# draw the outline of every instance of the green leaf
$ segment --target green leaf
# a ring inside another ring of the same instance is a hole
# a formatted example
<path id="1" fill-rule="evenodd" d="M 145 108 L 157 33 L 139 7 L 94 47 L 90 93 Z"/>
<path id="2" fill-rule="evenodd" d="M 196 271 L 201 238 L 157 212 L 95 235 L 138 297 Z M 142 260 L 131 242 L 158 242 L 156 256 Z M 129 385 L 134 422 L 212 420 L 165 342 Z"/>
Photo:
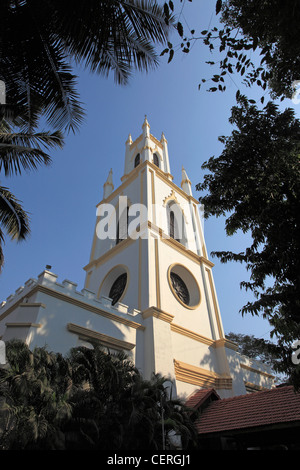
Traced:
<path id="1" fill-rule="evenodd" d="M 171 62 L 174 56 L 174 50 L 172 49 L 170 49 L 168 61 L 169 64 Z"/>
<path id="2" fill-rule="evenodd" d="M 164 8 L 164 13 L 167 19 L 168 17 L 169 19 L 170 14 L 169 9 L 169 7 L 167 3 L 164 3 L 163 10 Z"/>
<path id="3" fill-rule="evenodd" d="M 183 28 L 183 27 L 181 23 L 179 21 L 177 24 L 177 30 L 180 36 L 183 37 L 183 31 L 184 33 Z"/>
<path id="4" fill-rule="evenodd" d="M 216 5 L 216 15 L 219 15 L 217 14 L 221 11 L 222 5 L 222 0 L 217 0 Z"/>
<path id="5" fill-rule="evenodd" d="M 160 56 L 162 56 L 168 52 L 169 50 L 169 48 L 165 48 L 161 53 Z"/>

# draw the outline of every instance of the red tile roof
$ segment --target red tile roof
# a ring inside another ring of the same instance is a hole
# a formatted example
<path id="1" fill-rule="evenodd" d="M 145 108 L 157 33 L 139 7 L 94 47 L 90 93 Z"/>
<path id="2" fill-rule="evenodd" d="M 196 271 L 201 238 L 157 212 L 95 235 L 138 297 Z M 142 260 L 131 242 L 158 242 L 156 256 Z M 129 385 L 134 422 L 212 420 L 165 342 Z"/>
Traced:
<path id="1" fill-rule="evenodd" d="M 186 402 L 184 403 L 187 407 L 196 409 L 202 405 L 212 394 L 216 400 L 221 398 L 219 396 L 213 388 L 210 389 L 200 389 L 198 390 L 188 397 Z"/>
<path id="2" fill-rule="evenodd" d="M 220 432 L 230 430 L 236 430 L 278 424 L 297 422 L 300 424 L 300 393 L 296 393 L 292 386 L 284 386 L 265 391 L 255 392 L 230 398 L 217 400 L 210 403 L 197 420 L 195 424 L 199 434 L 204 434 Z"/>

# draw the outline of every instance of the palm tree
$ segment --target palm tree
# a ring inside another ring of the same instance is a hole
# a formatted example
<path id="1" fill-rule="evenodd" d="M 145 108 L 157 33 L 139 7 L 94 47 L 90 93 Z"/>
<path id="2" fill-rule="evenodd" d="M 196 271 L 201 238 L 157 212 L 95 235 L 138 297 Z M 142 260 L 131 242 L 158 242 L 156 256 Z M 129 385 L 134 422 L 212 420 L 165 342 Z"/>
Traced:
<path id="1" fill-rule="evenodd" d="M 197 437 L 196 431 L 190 413 L 181 400 L 172 398 L 172 394 L 170 384 L 170 380 L 159 374 L 154 374 L 150 380 L 144 380 L 139 374 L 135 374 L 132 385 L 123 395 L 120 404 L 120 410 L 119 415 L 122 419 L 123 431 L 121 449 L 175 449 L 175 443 L 184 449 L 192 446 L 196 443 Z"/>
<path id="2" fill-rule="evenodd" d="M 180 435 L 182 447 L 186 448 L 194 443 L 196 434 L 190 415 L 181 402 L 170 397 L 165 386 L 166 378 L 157 375 L 148 381 L 143 378 L 124 354 L 110 354 L 97 345 L 92 349 L 82 347 L 74 348 L 66 358 L 58 353 L 47 352 L 46 348 L 36 348 L 31 352 L 26 344 L 16 339 L 5 344 L 9 366 L 0 370 L 0 448 L 5 450 L 56 449 L 107 450 L 172 449 L 172 434 Z"/>
<path id="3" fill-rule="evenodd" d="M 76 89 L 76 76 L 73 71 L 75 65 L 85 66 L 89 71 L 106 76 L 112 71 L 117 83 L 126 84 L 133 69 L 146 71 L 157 66 L 158 62 L 155 46 L 166 42 L 172 19 L 166 24 L 164 10 L 153 0 L 55 0 L 1 0 L 0 5 L 1 30 L 0 79 L 6 84 L 7 102 L 24 109 L 29 126 L 41 115 L 46 116 L 48 123 L 56 129 L 76 130 L 83 119 L 84 111 Z"/>
<path id="4" fill-rule="evenodd" d="M 0 34 L 1 49 L 0 54 L 0 78 L 6 85 L 6 105 L 0 105 L 0 168 L 5 174 L 20 173 L 22 169 L 34 169 L 39 165 L 49 163 L 50 158 L 42 149 L 42 145 L 47 149 L 62 145 L 62 130 L 75 131 L 83 120 L 84 110 L 76 89 L 76 76 L 73 71 L 76 66 L 83 66 L 92 72 L 106 76 L 112 71 L 118 84 L 126 84 L 133 69 L 147 71 L 158 64 L 155 44 L 165 44 L 172 19 L 165 20 L 164 10 L 152 0 L 41 0 L 1 0 L 0 5 L 1 29 Z M 8 188 L 0 186 L 0 270 L 3 264 L 3 253 L 4 233 L 1 229 L 1 225 L 10 237 L 19 240 L 25 239 L 29 233 L 29 219 L 20 202 L 9 192 Z M 41 118 L 45 118 L 47 122 L 56 132 L 35 132 Z M 12 132 L 18 127 L 21 132 Z"/>
<path id="5" fill-rule="evenodd" d="M 44 348 L 36 348 L 31 352 L 27 345 L 19 340 L 12 340 L 6 344 L 6 349 L 9 366 L 5 369 L 0 369 L 0 419 L 1 423 L 0 442 L 0 448 L 4 450 L 59 449 L 65 449 L 65 437 L 62 431 L 63 423 L 69 419 L 72 413 L 72 405 L 70 399 L 73 389 L 71 368 L 69 362 L 59 354 L 49 352 Z"/>
<path id="6" fill-rule="evenodd" d="M 67 423 L 65 431 L 68 436 L 67 443 L 71 448 L 79 448 L 103 450 L 171 449 L 174 444 L 174 435 L 178 436 L 182 447 L 192 446 L 196 441 L 196 432 L 189 412 L 180 400 L 173 399 L 166 386 L 168 381 L 164 376 L 154 375 L 151 380 L 145 380 L 134 366 L 123 353 L 113 354 L 103 350 L 96 344 L 93 349 L 81 348 L 74 348 L 71 352 L 71 360 L 74 383 L 85 384 L 72 399 L 74 404 L 72 420 Z"/>
<path id="7" fill-rule="evenodd" d="M 22 171 L 35 170 L 41 165 L 50 165 L 51 159 L 45 150 L 56 147 L 62 147 L 63 143 L 63 138 L 60 131 L 51 132 L 38 132 L 26 131 L 14 132 L 15 125 L 24 126 L 24 120 L 19 116 L 15 118 L 4 110 L 4 106 L 0 106 L 0 171 L 6 176 L 21 174 Z M 19 200 L 11 193 L 7 187 L 0 185 L 0 271 L 4 262 L 4 256 L 2 246 L 4 242 L 4 230 L 11 239 L 20 241 L 26 239 L 30 233 L 29 220 L 29 216 L 24 210 Z"/>
<path id="8" fill-rule="evenodd" d="M 66 438 L 66 445 L 68 449 L 94 449 L 120 448 L 122 441 L 122 427 L 120 420 L 122 397 L 125 391 L 130 388 L 137 372 L 134 366 L 123 352 L 113 353 L 106 351 L 95 343 L 94 348 L 79 347 L 71 349 L 69 357 L 73 374 L 73 383 L 77 386 L 72 398 L 73 408 L 72 419 L 65 425 L 64 430 Z"/>

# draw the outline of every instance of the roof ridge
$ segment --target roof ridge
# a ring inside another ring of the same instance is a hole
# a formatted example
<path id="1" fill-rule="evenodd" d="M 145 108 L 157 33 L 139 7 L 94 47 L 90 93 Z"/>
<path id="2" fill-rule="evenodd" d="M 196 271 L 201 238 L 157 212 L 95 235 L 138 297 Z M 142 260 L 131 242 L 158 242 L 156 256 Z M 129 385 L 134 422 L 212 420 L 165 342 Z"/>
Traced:
<path id="1" fill-rule="evenodd" d="M 204 398 L 206 399 L 207 398 L 213 394 L 216 396 L 218 402 L 221 398 L 213 387 L 210 388 L 204 389 L 199 389 L 193 392 L 186 398 L 185 403 L 186 405 L 191 406 L 195 408 L 199 406 L 205 401 Z"/>
<path id="2" fill-rule="evenodd" d="M 249 399 L 249 396 L 253 396 L 256 395 L 261 397 L 263 395 L 272 393 L 282 391 L 293 388 L 293 385 L 287 385 L 285 386 L 279 387 L 275 386 L 270 389 L 258 391 L 254 391 L 249 393 L 237 395 L 230 397 L 222 398 L 219 400 L 217 400 L 213 403 L 221 403 L 233 401 L 236 401 L 240 399 Z"/>

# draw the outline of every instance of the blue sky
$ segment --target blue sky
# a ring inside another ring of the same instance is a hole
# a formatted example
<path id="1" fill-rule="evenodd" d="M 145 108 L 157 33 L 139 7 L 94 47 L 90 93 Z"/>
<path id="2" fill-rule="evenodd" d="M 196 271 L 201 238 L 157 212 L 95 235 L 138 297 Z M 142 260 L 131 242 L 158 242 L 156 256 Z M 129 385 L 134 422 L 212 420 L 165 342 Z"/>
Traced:
<path id="1" fill-rule="evenodd" d="M 28 279 L 37 277 L 47 264 L 52 265 L 52 271 L 58 275 L 60 282 L 67 279 L 77 282 L 79 291 L 83 287 L 85 274 L 83 267 L 88 263 L 95 221 L 95 206 L 102 199 L 104 183 L 111 167 L 115 187 L 119 186 L 124 167 L 125 142 L 130 132 L 133 140 L 141 134 L 144 116 L 147 115 L 152 134 L 158 138 L 164 133 L 168 143 L 171 170 L 175 184 L 180 186 L 182 164 L 186 170 L 194 188 L 194 198 L 200 198 L 194 186 L 203 179 L 202 163 L 212 156 L 219 156 L 223 146 L 218 142 L 218 136 L 231 134 L 233 128 L 228 122 L 231 106 L 235 104 L 236 84 L 228 81 L 226 93 L 207 93 L 203 87 L 199 92 L 198 85 L 202 79 L 211 76 L 212 68 L 204 62 L 212 59 L 207 49 L 198 41 L 189 54 L 177 53 L 171 63 L 167 65 L 167 56 L 163 57 L 159 68 L 149 74 L 135 73 L 127 87 L 120 87 L 115 84 L 112 76 L 105 78 L 78 71 L 79 77 L 78 89 L 87 113 L 85 121 L 76 135 L 68 135 L 63 150 L 52 152 L 53 162 L 50 167 L 16 177 L 2 178 L 1 184 L 9 187 L 31 215 L 31 235 L 28 241 L 17 244 L 7 239 L 4 246 L 5 264 L 0 277 L 0 301 L 4 300 Z M 242 317 L 239 311 L 251 298 L 251 294 L 240 290 L 239 283 L 249 276 L 242 265 L 234 263 L 221 265 L 216 258 L 211 260 L 215 263 L 213 272 L 225 333 L 234 332 L 254 335 L 268 339 L 269 325 L 260 318 L 248 316 Z M 209 219 L 204 226 L 206 242 L 209 253 L 214 250 L 227 250 L 242 251 L 247 245 L 247 236 L 225 237 L 224 220 Z M 215 1 L 195 1 L 187 3 L 181 21 L 200 32 L 216 22 L 214 13 Z M 240 89 L 255 99 L 255 90 Z M 294 107 L 290 101 L 282 105 Z M 239 78 L 235 76 L 235 83 L 240 84 Z M 174 35 L 174 44 L 179 40 Z"/>

